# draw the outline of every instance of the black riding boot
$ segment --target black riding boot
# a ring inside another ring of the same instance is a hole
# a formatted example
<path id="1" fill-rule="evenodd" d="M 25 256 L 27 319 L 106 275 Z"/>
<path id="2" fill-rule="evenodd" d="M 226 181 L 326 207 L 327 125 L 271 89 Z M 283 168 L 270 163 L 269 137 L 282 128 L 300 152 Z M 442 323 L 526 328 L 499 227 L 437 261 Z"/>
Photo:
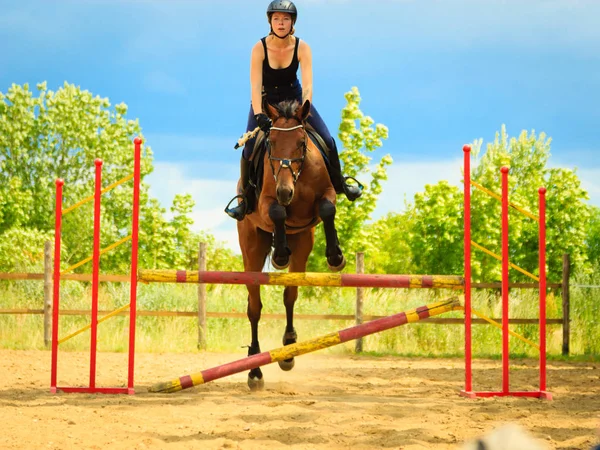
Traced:
<path id="1" fill-rule="evenodd" d="M 329 153 L 330 171 L 329 171 L 331 180 L 334 188 L 337 194 L 344 193 L 348 199 L 348 200 L 353 201 L 357 199 L 362 195 L 363 185 L 355 179 L 351 177 L 345 177 L 342 175 L 341 166 L 336 144 L 334 139 L 332 139 L 333 144 Z M 357 185 L 349 185 L 346 181 L 349 179 L 356 181 Z"/>
<path id="2" fill-rule="evenodd" d="M 249 182 L 249 169 L 251 162 L 246 160 L 242 156 L 240 164 L 240 174 L 242 193 L 236 196 L 230 201 L 224 211 L 231 217 L 239 221 L 243 220 L 246 214 L 251 213 L 253 204 L 254 188 Z M 241 199 L 238 205 L 230 208 L 230 206 L 236 199 Z"/>

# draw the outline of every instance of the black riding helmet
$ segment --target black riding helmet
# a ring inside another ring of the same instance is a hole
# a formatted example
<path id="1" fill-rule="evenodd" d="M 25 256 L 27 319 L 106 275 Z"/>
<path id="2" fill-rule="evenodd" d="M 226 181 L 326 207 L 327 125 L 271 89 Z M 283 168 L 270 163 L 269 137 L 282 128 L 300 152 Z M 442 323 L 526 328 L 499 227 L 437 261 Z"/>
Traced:
<path id="1" fill-rule="evenodd" d="M 291 15 L 293 24 L 295 24 L 297 17 L 297 11 L 296 7 L 292 1 L 288 0 L 272 0 L 267 9 L 267 17 L 270 24 L 271 20 L 271 15 L 276 12 L 288 13 Z"/>

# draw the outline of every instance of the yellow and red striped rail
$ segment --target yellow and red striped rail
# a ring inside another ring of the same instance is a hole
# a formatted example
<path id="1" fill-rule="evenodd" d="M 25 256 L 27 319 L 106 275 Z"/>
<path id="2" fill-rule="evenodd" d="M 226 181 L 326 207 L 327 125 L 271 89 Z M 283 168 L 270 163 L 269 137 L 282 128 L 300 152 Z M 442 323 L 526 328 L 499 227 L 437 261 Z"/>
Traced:
<path id="1" fill-rule="evenodd" d="M 149 392 L 159 392 L 168 393 L 175 392 L 237 373 L 312 352 L 393 328 L 409 323 L 415 322 L 456 309 L 460 308 L 460 304 L 457 298 L 452 298 L 447 300 L 430 304 L 411 310 L 362 324 L 299 343 L 289 345 L 273 350 L 250 356 L 236 361 L 172 380 L 167 382 L 157 383 L 149 388 Z"/>
<path id="2" fill-rule="evenodd" d="M 183 283 L 230 284 L 253 285 L 317 286 L 345 287 L 398 288 L 430 288 L 463 289 L 464 279 L 460 276 L 438 275 L 392 275 L 370 274 L 338 274 L 304 272 L 300 273 L 238 272 L 166 270 L 139 270 L 138 275 L 138 282 Z"/>

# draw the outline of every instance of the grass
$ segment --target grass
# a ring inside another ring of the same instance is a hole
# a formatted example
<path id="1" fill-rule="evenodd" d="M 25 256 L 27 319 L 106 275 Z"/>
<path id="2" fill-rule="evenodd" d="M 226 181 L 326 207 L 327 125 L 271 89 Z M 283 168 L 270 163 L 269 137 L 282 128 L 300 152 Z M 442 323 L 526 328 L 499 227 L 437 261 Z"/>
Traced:
<path id="1" fill-rule="evenodd" d="M 380 333 L 364 338 L 363 348 L 367 354 L 431 357 L 464 356 L 464 328 L 460 325 L 442 325 L 420 322 Z M 195 317 L 149 317 L 139 316 L 136 330 L 136 350 L 142 352 L 197 352 L 197 321 Z M 575 288 L 571 288 L 571 354 L 580 358 L 594 359 L 600 355 L 600 329 L 596 323 L 600 313 L 600 289 Z M 456 295 L 454 291 L 370 289 L 365 291 L 364 315 L 388 315 Z M 153 284 L 139 284 L 138 310 L 197 311 L 197 285 Z M 296 314 L 353 314 L 355 306 L 355 288 L 300 288 L 300 296 L 295 309 Z M 44 349 L 43 334 L 43 317 L 39 315 L 0 315 L 0 349 Z M 241 347 L 250 344 L 250 328 L 248 319 L 208 318 L 208 351 L 239 352 Z M 0 308 L 43 308 L 43 287 L 41 282 L 32 281 L 0 282 Z M 208 312 L 245 312 L 247 292 L 244 286 L 221 286 L 208 286 Z M 129 316 L 116 316 L 98 326 L 98 351 L 127 351 Z M 473 353 L 475 357 L 501 357 L 501 331 L 489 325 L 473 325 Z M 63 282 L 61 293 L 61 309 L 90 309 L 91 289 L 89 283 Z M 514 318 L 536 318 L 538 314 L 537 290 L 511 290 L 510 316 Z M 301 341 L 354 325 L 353 321 L 313 320 L 295 320 L 295 326 Z M 99 310 L 112 310 L 129 303 L 129 284 L 106 283 L 101 285 L 99 296 Z M 280 347 L 285 324 L 284 320 L 263 319 L 260 324 L 259 337 L 262 350 Z M 490 317 L 501 317 L 501 299 L 497 291 L 478 290 L 473 293 L 473 308 Z M 284 313 L 282 286 L 263 287 L 263 313 Z M 561 358 L 562 330 L 561 325 L 549 325 L 547 335 L 549 358 Z M 90 316 L 63 316 L 60 320 L 60 338 L 88 324 Z M 89 349 L 89 330 L 61 344 L 61 351 L 80 351 Z M 537 357 L 539 351 L 517 339 L 510 338 L 511 357 Z M 561 294 L 549 292 L 547 303 L 548 318 L 559 318 L 562 314 Z M 533 341 L 538 342 L 538 327 L 534 325 L 512 325 L 511 329 Z M 324 350 L 333 354 L 348 354 L 353 352 L 355 343 L 351 342 Z M 600 284 L 596 276 L 578 277 L 576 284 Z M 463 312 L 450 312 L 443 317 L 461 317 Z"/>

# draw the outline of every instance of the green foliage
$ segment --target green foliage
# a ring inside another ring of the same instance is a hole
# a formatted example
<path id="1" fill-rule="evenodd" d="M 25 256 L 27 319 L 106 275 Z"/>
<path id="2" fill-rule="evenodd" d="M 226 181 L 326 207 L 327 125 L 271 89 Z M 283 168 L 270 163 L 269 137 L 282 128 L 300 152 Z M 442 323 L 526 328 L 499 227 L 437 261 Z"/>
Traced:
<path id="1" fill-rule="evenodd" d="M 38 95 L 34 96 L 27 85 L 12 85 L 6 94 L 0 93 L 0 243 L 0 271 L 11 271 L 21 264 L 20 252 L 15 249 L 39 252 L 43 249 L 43 240 L 52 235 L 54 230 L 55 180 L 61 177 L 65 182 L 63 193 L 63 208 L 69 207 L 94 193 L 95 158 L 103 159 L 102 183 L 105 187 L 133 173 L 133 137 L 139 136 L 143 138 L 138 120 L 127 120 L 127 105 L 121 103 L 111 107 L 110 101 L 66 82 L 58 91 L 48 90 L 45 82 L 37 85 Z M 176 195 L 171 208 L 172 220 L 165 219 L 166 210 L 148 195 L 148 185 L 142 182 L 140 196 L 140 230 L 139 251 L 140 267 L 191 268 L 197 264 L 197 250 L 199 241 L 210 236 L 192 233 L 190 214 L 194 204 L 190 195 Z M 101 222 L 101 248 L 105 248 L 131 234 L 132 184 L 130 180 L 104 194 L 102 199 Z M 93 242 L 93 202 L 89 202 L 63 216 L 61 261 L 65 267 L 91 256 Z M 118 247 L 102 257 L 101 271 L 127 273 L 130 265 L 131 244 Z M 152 150 L 144 144 L 141 165 L 142 179 L 152 171 Z M 220 264 L 229 257 L 234 265 L 238 260 L 213 241 L 211 251 L 219 255 Z M 89 272 L 91 264 L 79 267 L 78 272 Z"/>
<path id="2" fill-rule="evenodd" d="M 463 250 L 463 236 L 461 232 L 463 221 L 463 196 L 461 190 L 445 181 L 441 181 L 435 185 L 426 185 L 424 192 L 416 194 L 413 212 L 415 217 L 414 226 L 410 235 L 410 246 L 414 262 L 420 273 L 439 274 L 454 274 L 461 273 L 464 259 Z"/>
<path id="3" fill-rule="evenodd" d="M 588 259 L 593 266 L 600 267 L 600 208 L 592 206 L 590 209 L 590 216 L 585 234 L 586 251 Z"/>
<path id="4" fill-rule="evenodd" d="M 368 235 L 377 237 L 372 240 L 377 243 L 377 248 L 370 248 L 370 252 L 367 253 L 365 259 L 365 273 L 372 273 L 403 274 L 415 273 L 415 266 L 413 254 L 409 244 L 412 231 L 415 225 L 413 212 L 409 210 L 403 213 L 390 213 L 367 227 L 366 231 Z"/>
<path id="5" fill-rule="evenodd" d="M 44 245 L 45 241 L 54 239 L 53 233 L 40 231 L 35 229 L 31 229 L 11 228 L 2 233 L 0 241 L 0 267 L 10 272 L 26 272 L 32 269 L 39 271 L 43 271 L 44 264 Z"/>
<path id="6" fill-rule="evenodd" d="M 563 253 L 569 253 L 576 268 L 586 269 L 585 238 L 589 210 L 585 202 L 588 198 L 575 172 L 571 170 L 547 167 L 550 151 L 550 140 L 543 132 L 538 136 L 533 132 L 522 131 L 518 138 L 509 138 L 504 125 L 493 142 L 487 145 L 487 152 L 478 160 L 481 141 L 475 142 L 473 148 L 472 179 L 498 195 L 501 191 L 500 167 L 509 166 L 509 201 L 538 216 L 538 188 L 544 185 L 547 189 L 547 255 L 548 277 L 551 281 L 560 279 Z M 462 191 L 443 181 L 434 186 L 426 186 L 425 192 L 415 195 L 415 231 L 411 236 L 410 244 L 418 269 L 423 272 L 449 274 L 463 273 L 462 251 L 463 247 Z M 473 189 L 471 210 L 472 240 L 496 254 L 501 254 L 501 203 L 487 194 Z M 511 208 L 509 212 L 509 257 L 511 262 L 533 274 L 537 274 L 538 256 L 538 223 Z M 473 247 L 472 260 L 472 272 L 474 281 L 492 281 L 501 279 L 501 266 L 499 261 Z M 525 275 L 513 270 L 510 275 L 512 281 L 530 281 Z"/>
<path id="7" fill-rule="evenodd" d="M 548 168 L 551 141 L 543 132 L 538 136 L 533 132 L 522 131 L 518 138 L 509 138 L 503 125 L 494 142 L 487 145 L 487 151 L 473 171 L 472 178 L 494 192 L 501 193 L 500 167 L 509 166 L 509 201 L 527 210 L 537 217 L 539 197 L 538 188 L 543 186 L 547 188 L 546 202 L 547 252 L 548 278 L 552 280 L 560 279 L 562 268 L 562 254 L 569 253 L 575 268 L 583 268 L 586 260 L 583 243 L 585 238 L 585 224 L 589 216 L 588 208 L 584 201 L 590 198 L 581 187 L 579 179 L 574 171 L 561 168 Z M 511 208 L 509 212 L 509 257 L 511 262 L 532 273 L 537 274 L 538 258 L 538 223 Z M 472 198 L 472 239 L 497 254 L 501 254 L 500 202 L 478 191 Z M 477 264 L 473 263 L 474 278 L 500 279 L 500 263 L 476 250 Z M 519 272 L 511 271 L 511 279 L 515 281 L 531 281 Z"/>
<path id="8" fill-rule="evenodd" d="M 47 89 L 45 82 L 37 85 L 38 95 L 34 96 L 27 85 L 13 85 L 6 95 L 0 93 L 0 197 L 5 199 L 0 206 L 0 234 L 13 227 L 39 230 L 43 233 L 54 229 L 55 179 L 61 178 L 65 181 L 63 203 L 66 208 L 93 193 L 94 179 L 94 160 L 99 157 L 105 161 L 102 177 L 104 187 L 132 173 L 133 161 L 133 137 L 141 134 L 138 121 L 126 120 L 127 106 L 119 103 L 111 110 L 109 101 L 68 83 L 55 92 Z M 130 233 L 131 209 L 131 183 L 113 190 L 103 198 L 101 246 L 105 247 Z M 92 253 L 92 203 L 65 215 L 63 223 L 63 238 L 66 253 L 62 260 L 72 262 L 82 260 Z M 142 174 L 146 176 L 152 169 L 152 150 L 147 146 L 142 161 Z M 122 265 L 124 251 L 117 250 L 104 265 L 119 269 Z"/>
<path id="9" fill-rule="evenodd" d="M 357 88 L 353 87 L 345 96 L 347 103 L 342 110 L 342 118 L 339 128 L 339 137 L 344 149 L 340 152 L 343 174 L 361 179 L 366 186 L 361 198 L 351 203 L 342 195 L 337 197 L 336 226 L 339 240 L 346 255 L 352 255 L 358 251 L 364 251 L 368 253 L 374 249 L 374 244 L 367 234 L 365 225 L 371 219 L 371 215 L 375 208 L 378 196 L 382 191 L 381 182 L 387 179 L 386 167 L 392 163 L 392 158 L 388 155 L 383 156 L 373 170 L 368 168 L 373 157 L 367 156 L 383 145 L 382 140 L 388 137 L 388 128 L 381 124 L 376 124 L 372 118 L 364 115 L 360 108 L 361 97 Z M 323 227 L 318 227 L 315 237 L 315 248 L 309 260 L 309 270 L 326 271 L 325 248 L 325 239 Z M 364 180 L 370 172 L 370 181 L 365 183 Z"/>
<path id="10" fill-rule="evenodd" d="M 574 342 L 571 347 L 571 353 L 589 355 L 600 355 L 600 326 L 598 323 L 598 317 L 600 317 L 600 289 L 596 288 L 582 287 L 577 287 L 577 285 L 584 286 L 600 286 L 600 265 L 596 265 L 593 270 L 588 273 L 576 275 L 574 281 L 571 285 L 571 295 L 570 299 L 571 305 L 571 335 Z"/>

